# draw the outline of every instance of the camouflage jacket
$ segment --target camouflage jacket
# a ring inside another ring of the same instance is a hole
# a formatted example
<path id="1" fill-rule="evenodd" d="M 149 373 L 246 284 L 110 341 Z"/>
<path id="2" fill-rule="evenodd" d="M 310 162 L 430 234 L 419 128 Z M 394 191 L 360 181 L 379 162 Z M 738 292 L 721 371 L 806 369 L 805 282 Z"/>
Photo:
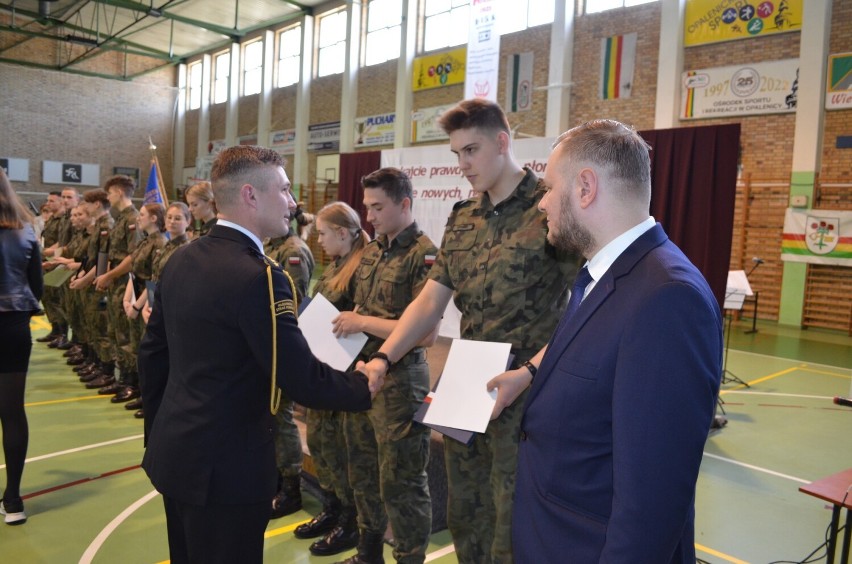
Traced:
<path id="1" fill-rule="evenodd" d="M 299 303 L 308 293 L 308 288 L 315 264 L 314 258 L 307 244 L 295 234 L 269 240 L 264 246 L 265 254 L 280 264 L 285 271 L 289 274 L 296 286 Z"/>
<path id="2" fill-rule="evenodd" d="M 158 281 L 163 268 L 173 253 L 180 247 L 189 243 L 188 237 L 184 233 L 184 235 L 171 239 L 162 247 L 156 250 L 155 249 L 152 267 L 152 281 Z"/>
<path id="3" fill-rule="evenodd" d="M 118 216 L 110 233 L 110 242 L 109 246 L 108 257 L 114 267 L 126 257 L 132 253 L 138 243 L 140 238 L 137 232 L 137 226 L 136 222 L 138 215 L 137 210 L 132 204 L 118 213 Z"/>

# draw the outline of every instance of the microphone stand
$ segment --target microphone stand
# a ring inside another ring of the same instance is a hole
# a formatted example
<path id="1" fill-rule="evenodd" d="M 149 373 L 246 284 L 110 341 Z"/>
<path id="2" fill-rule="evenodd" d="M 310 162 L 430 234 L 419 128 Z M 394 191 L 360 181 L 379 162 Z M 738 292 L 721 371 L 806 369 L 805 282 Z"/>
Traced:
<path id="1" fill-rule="evenodd" d="M 750 330 L 744 331 L 744 334 L 753 334 L 758 332 L 756 325 L 757 314 L 759 298 L 759 291 L 754 291 L 754 304 L 753 311 L 752 326 Z M 746 274 L 747 279 L 764 261 L 758 258 L 753 260 L 754 264 L 750 270 Z"/>

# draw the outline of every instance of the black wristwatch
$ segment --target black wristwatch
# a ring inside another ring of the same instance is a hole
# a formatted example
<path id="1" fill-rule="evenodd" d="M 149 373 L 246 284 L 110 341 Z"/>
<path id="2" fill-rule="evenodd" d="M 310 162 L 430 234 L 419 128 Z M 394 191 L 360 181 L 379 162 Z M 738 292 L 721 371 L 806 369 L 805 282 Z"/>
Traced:
<path id="1" fill-rule="evenodd" d="M 368 358 L 368 362 L 375 359 L 379 359 L 384 360 L 387 364 L 387 369 L 389 372 L 393 365 L 389 358 L 385 353 L 379 351 L 373 352 L 375 353 L 370 354 Z"/>
<path id="2" fill-rule="evenodd" d="M 536 375 L 537 371 L 537 367 L 534 365 L 529 361 L 525 361 L 522 365 L 522 366 L 527 368 L 531 375 L 532 379 L 534 379 Z"/>

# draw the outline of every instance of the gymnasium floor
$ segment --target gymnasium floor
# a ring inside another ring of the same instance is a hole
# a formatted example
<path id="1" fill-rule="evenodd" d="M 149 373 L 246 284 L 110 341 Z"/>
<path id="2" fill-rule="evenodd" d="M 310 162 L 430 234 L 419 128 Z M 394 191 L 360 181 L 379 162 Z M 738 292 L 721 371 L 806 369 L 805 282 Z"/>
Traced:
<path id="1" fill-rule="evenodd" d="M 763 563 L 779 560 L 799 562 L 822 542 L 831 513 L 822 502 L 798 492 L 801 485 L 852 466 L 852 409 L 833 405 L 832 396 L 852 396 L 852 338 L 836 333 L 796 330 L 760 322 L 758 334 L 744 334 L 751 322 L 741 321 L 733 326 L 728 370 L 753 386 L 748 389 L 732 383 L 722 386 L 729 425 L 709 435 L 698 486 L 696 530 L 697 556 L 706 562 Z M 77 381 L 59 353 L 37 343 L 32 356 L 27 393 L 27 406 L 31 435 L 23 486 L 28 523 L 17 527 L 0 525 L 0 553 L 5 563 L 161 563 L 168 559 L 162 504 L 139 466 L 142 448 L 142 425 L 131 413 L 86 389 Z M 290 531 L 319 510 L 319 503 L 307 494 L 303 512 L 271 522 L 267 530 L 266 561 L 279 563 L 336 562 L 341 557 L 315 558 L 307 550 L 309 542 L 295 539 Z M 446 563 L 457 562 L 446 530 L 433 536 L 427 561 Z M 47 327 L 43 317 L 33 320 L 34 338 L 46 334 Z M 385 548 L 385 560 L 392 562 L 390 546 Z"/>

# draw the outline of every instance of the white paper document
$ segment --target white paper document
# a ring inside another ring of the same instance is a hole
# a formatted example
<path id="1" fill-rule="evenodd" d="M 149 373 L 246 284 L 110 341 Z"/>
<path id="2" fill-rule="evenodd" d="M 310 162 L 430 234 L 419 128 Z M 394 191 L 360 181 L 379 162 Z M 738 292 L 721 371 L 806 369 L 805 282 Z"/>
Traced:
<path id="1" fill-rule="evenodd" d="M 496 376 L 506 371 L 511 348 L 509 343 L 486 342 L 455 339 L 452 343 L 440 381 L 428 411 L 424 419 L 425 423 L 484 433 L 488 424 L 496 399 L 496 390 L 490 394 L 486 389 L 487 382 Z"/>
<path id="2" fill-rule="evenodd" d="M 752 296 L 753 293 L 744 270 L 737 270 L 735 271 L 729 271 L 727 281 L 725 299 L 723 309 L 741 310 L 746 296 Z"/>
<path id="3" fill-rule="evenodd" d="M 345 370 L 351 365 L 366 343 L 368 338 L 365 333 L 359 333 L 339 338 L 332 333 L 332 320 L 341 312 L 321 294 L 317 294 L 305 308 L 298 319 L 299 327 L 305 337 L 312 352 L 317 358 L 338 370 Z"/>

